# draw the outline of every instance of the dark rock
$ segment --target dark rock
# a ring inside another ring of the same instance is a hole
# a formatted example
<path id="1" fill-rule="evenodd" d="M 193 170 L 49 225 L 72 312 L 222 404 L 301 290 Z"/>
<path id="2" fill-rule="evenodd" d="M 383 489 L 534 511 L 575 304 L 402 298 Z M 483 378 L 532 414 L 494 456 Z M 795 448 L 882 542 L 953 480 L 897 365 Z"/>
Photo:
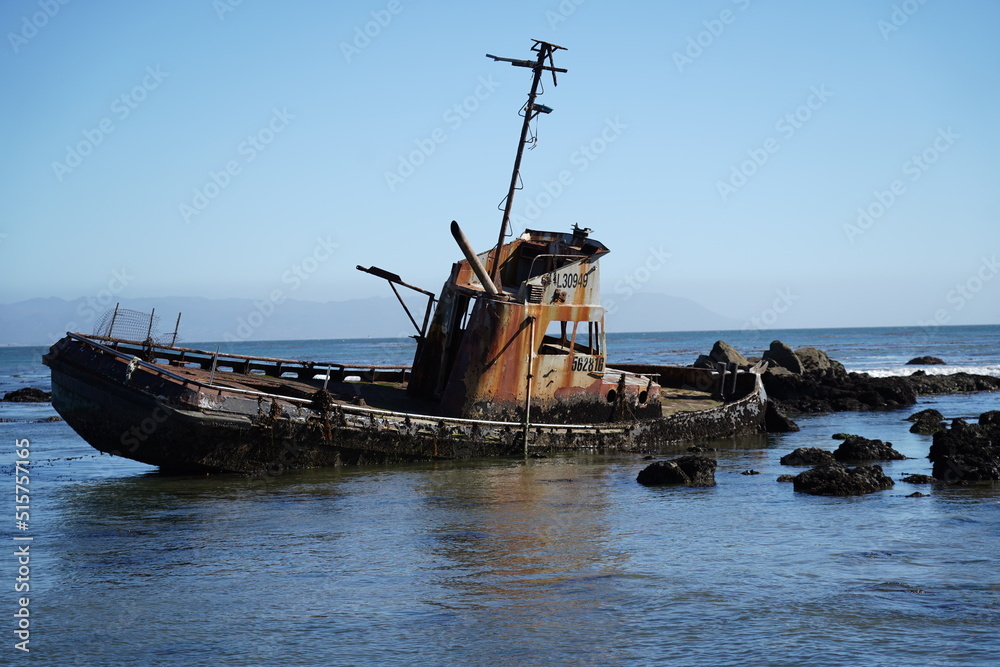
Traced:
<path id="1" fill-rule="evenodd" d="M 780 403 L 784 411 L 792 414 L 843 411 L 862 411 L 895 409 L 915 404 L 917 395 L 994 391 L 1000 391 L 1000 377 L 956 373 L 948 375 L 928 375 L 920 371 L 905 377 L 872 377 L 864 373 L 848 373 L 840 363 L 830 359 L 822 350 L 806 347 L 795 351 L 779 341 L 774 341 L 762 358 L 769 362 L 769 367 L 762 377 L 769 398 Z"/>
<path id="2" fill-rule="evenodd" d="M 765 412 L 764 421 L 764 425 L 766 433 L 781 433 L 796 432 L 800 430 L 799 426 L 789 417 L 780 408 L 775 401 L 768 401 Z"/>
<path id="3" fill-rule="evenodd" d="M 775 480 L 778 482 L 783 482 L 781 483 L 790 482 L 794 482 L 796 476 L 788 474 L 782 474 Z"/>
<path id="4" fill-rule="evenodd" d="M 749 361 L 737 350 L 723 341 L 720 340 L 715 342 L 711 351 L 708 355 L 700 355 L 694 364 L 695 367 L 704 368 L 716 368 L 718 362 L 727 363 L 735 363 L 739 366 L 745 368 L 751 365 Z"/>
<path id="5" fill-rule="evenodd" d="M 709 355 L 715 362 L 734 363 L 741 367 L 746 367 L 750 365 L 747 359 L 737 350 L 725 342 L 720 340 L 715 343 Z"/>
<path id="6" fill-rule="evenodd" d="M 925 497 L 927 494 L 922 493 L 918 491 L 908 495 L 907 497 L 913 498 L 920 497 Z"/>
<path id="7" fill-rule="evenodd" d="M 933 408 L 927 408 L 926 410 L 922 410 L 919 412 L 915 412 L 905 419 L 910 422 L 916 422 L 931 419 L 938 422 L 944 419 L 944 415 Z"/>
<path id="8" fill-rule="evenodd" d="M 939 358 L 931 356 L 919 356 L 908 361 L 906 365 L 944 365 L 947 363 Z"/>
<path id="9" fill-rule="evenodd" d="M 748 470 L 743 471 L 739 474 L 744 475 L 757 475 L 761 474 L 760 472 L 752 469 L 748 469 Z"/>
<path id="10" fill-rule="evenodd" d="M 781 457 L 780 462 L 783 465 L 820 465 L 835 462 L 833 453 L 817 447 L 801 448 L 796 449 L 791 453 Z"/>
<path id="11" fill-rule="evenodd" d="M 925 409 L 910 416 L 906 419 L 916 422 L 909 429 L 911 433 L 930 435 L 946 427 L 943 422 L 943 415 L 938 411 L 934 409 Z"/>
<path id="12" fill-rule="evenodd" d="M 2 400 L 9 402 L 51 402 L 51 393 L 34 388 L 26 387 L 9 392 L 5 394 Z"/>
<path id="13" fill-rule="evenodd" d="M 637 477 L 637 482 L 646 486 L 672 485 L 707 486 L 714 486 L 716 482 L 714 476 L 717 465 L 716 461 L 707 457 L 699 456 L 684 456 L 677 459 L 654 462 L 642 470 Z"/>
<path id="14" fill-rule="evenodd" d="M 814 495 L 843 496 L 861 495 L 892 488 L 894 484 L 892 480 L 884 474 L 880 466 L 874 465 L 850 468 L 838 462 L 817 467 L 796 476 L 793 483 L 795 491 Z"/>
<path id="15" fill-rule="evenodd" d="M 913 414 L 906 418 L 907 421 L 921 421 L 929 419 L 933 419 L 935 421 L 942 421 L 944 418 L 940 412 L 932 408 L 928 408 Z"/>
<path id="16" fill-rule="evenodd" d="M 805 371 L 802 363 L 791 347 L 775 339 L 770 345 L 769 349 L 763 354 L 762 359 L 778 365 L 795 374 L 800 375 Z"/>
<path id="17" fill-rule="evenodd" d="M 932 394 L 947 394 L 986 391 L 995 391 L 1000 390 L 1000 377 L 976 375 L 965 373 L 955 373 L 947 375 L 926 375 L 920 376 L 912 375 L 902 379 L 906 380 L 911 386 L 914 392 L 919 395 Z"/>
<path id="18" fill-rule="evenodd" d="M 852 437 L 856 437 L 855 435 L 841 432 L 842 433 L 836 433 L 832 435 L 832 439 L 845 440 Z"/>
<path id="19" fill-rule="evenodd" d="M 1000 411 L 989 411 L 980 415 L 978 421 L 980 425 L 1000 425 Z"/>
<path id="20" fill-rule="evenodd" d="M 848 410 L 859 411 L 891 409 L 912 405 L 916 402 L 916 395 L 909 378 L 897 377 L 873 378 L 866 374 L 848 373 L 843 375 L 827 374 L 798 375 L 787 373 L 772 373 L 770 367 L 762 378 L 769 398 L 779 401 L 787 409 L 800 412 L 827 412 Z"/>
<path id="21" fill-rule="evenodd" d="M 716 368 L 715 362 L 710 356 L 706 355 L 699 355 L 693 366 L 697 368 L 707 368 L 712 369 Z"/>
<path id="22" fill-rule="evenodd" d="M 901 481 L 912 484 L 933 484 L 938 483 L 938 480 L 934 477 L 922 474 L 915 474 L 904 477 Z"/>
<path id="23" fill-rule="evenodd" d="M 917 371 L 912 372 L 911 377 L 922 377 L 927 375 L 926 371 L 922 370 L 917 370 Z"/>
<path id="24" fill-rule="evenodd" d="M 928 457 L 933 465 L 932 474 L 938 479 L 947 484 L 995 480 L 1000 480 L 1000 424 L 996 420 L 996 411 L 981 414 L 978 424 L 969 424 L 960 419 L 953 420 L 951 427 L 935 433 Z"/>
<path id="25" fill-rule="evenodd" d="M 840 362 L 831 359 L 824 351 L 811 347 L 803 347 L 794 351 L 802 365 L 806 374 L 821 375 L 828 375 L 839 377 L 846 375 L 846 370 Z"/>
<path id="26" fill-rule="evenodd" d="M 899 460 L 907 458 L 892 447 L 892 443 L 879 440 L 872 440 L 858 436 L 850 436 L 835 451 L 833 455 L 836 460 L 841 462 Z"/>

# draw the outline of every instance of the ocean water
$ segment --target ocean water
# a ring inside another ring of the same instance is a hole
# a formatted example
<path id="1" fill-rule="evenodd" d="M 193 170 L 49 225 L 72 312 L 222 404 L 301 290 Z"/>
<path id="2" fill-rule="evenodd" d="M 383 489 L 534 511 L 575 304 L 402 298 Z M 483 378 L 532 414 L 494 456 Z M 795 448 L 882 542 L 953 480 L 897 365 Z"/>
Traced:
<path id="1" fill-rule="evenodd" d="M 63 422 L 49 422 L 52 406 L 0 403 L 3 484 L 9 505 L 0 538 L 8 541 L 0 586 L 0 664 L 263 664 L 608 665 L 664 663 L 690 665 L 985 665 L 1000 661 L 1000 485 L 941 488 L 902 483 L 908 473 L 930 473 L 929 436 L 910 434 L 905 416 L 931 406 L 953 419 L 1000 408 L 1000 394 L 924 396 L 915 407 L 890 412 L 821 414 L 800 418 L 801 432 L 707 442 L 719 463 L 715 488 L 644 488 L 635 482 L 642 456 L 577 455 L 318 470 L 255 478 L 228 475 L 176 477 L 125 459 L 98 455 Z M 906 359 L 928 353 L 949 363 L 933 370 L 1000 374 L 1000 326 L 916 329 L 827 329 L 791 331 L 622 334 L 608 337 L 611 360 L 687 364 L 721 338 L 747 354 L 759 354 L 774 339 L 822 348 L 851 369 L 885 375 L 911 373 Z M 836 447 L 830 435 L 841 430 L 890 441 L 909 459 L 882 464 L 895 488 L 859 498 L 824 498 L 798 494 L 776 477 L 802 470 L 780 465 L 779 458 L 798 446 Z M 395 340 L 234 343 L 231 351 L 339 362 L 408 363 L 413 341 Z M 0 391 L 49 385 L 40 348 L 0 348 Z M 15 442 L 28 440 L 30 517 L 25 531 L 15 525 Z M 29 654 L 17 649 L 18 612 L 28 609 Z M 13 551 L 27 543 L 30 553 L 27 576 Z"/>

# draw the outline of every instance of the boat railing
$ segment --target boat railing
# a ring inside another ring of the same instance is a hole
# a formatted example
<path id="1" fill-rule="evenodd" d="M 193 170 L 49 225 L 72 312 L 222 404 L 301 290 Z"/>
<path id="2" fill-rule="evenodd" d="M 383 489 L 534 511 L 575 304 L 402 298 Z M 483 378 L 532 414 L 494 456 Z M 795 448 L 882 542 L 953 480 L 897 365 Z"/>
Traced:
<path id="1" fill-rule="evenodd" d="M 292 377 L 301 381 L 313 380 L 319 376 L 332 382 L 342 382 L 353 376 L 372 382 L 406 382 L 412 368 L 407 365 L 380 365 L 305 361 L 271 357 L 210 352 L 205 350 L 172 346 L 155 346 L 147 347 L 137 342 L 98 336 L 85 336 L 89 341 L 102 341 L 117 350 L 122 350 L 152 360 L 160 359 L 175 367 L 198 367 L 206 371 L 214 367 L 217 371 L 241 373 L 245 375 L 264 375 L 274 377 Z"/>

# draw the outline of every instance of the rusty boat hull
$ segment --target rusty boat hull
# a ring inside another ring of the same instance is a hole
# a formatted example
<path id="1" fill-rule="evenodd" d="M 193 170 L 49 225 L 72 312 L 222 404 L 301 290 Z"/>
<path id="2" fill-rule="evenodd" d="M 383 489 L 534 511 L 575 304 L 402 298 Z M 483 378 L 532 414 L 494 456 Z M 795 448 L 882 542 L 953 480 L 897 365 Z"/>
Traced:
<path id="1" fill-rule="evenodd" d="M 720 385 L 714 370 L 647 366 L 621 370 L 648 373 L 657 371 L 663 387 L 674 386 L 686 408 L 652 418 L 581 424 L 554 424 L 455 418 L 435 414 L 436 404 L 409 398 L 405 390 L 411 368 L 329 364 L 213 353 L 174 346 L 152 346 L 67 333 L 42 359 L 51 368 L 53 405 L 70 426 L 95 449 L 176 472 L 227 472 L 258 474 L 295 468 L 506 456 L 562 451 L 617 452 L 650 452 L 680 441 L 724 438 L 759 432 L 767 399 L 758 373 L 741 373 L 732 379 L 733 396 L 719 401 L 711 389 Z"/>

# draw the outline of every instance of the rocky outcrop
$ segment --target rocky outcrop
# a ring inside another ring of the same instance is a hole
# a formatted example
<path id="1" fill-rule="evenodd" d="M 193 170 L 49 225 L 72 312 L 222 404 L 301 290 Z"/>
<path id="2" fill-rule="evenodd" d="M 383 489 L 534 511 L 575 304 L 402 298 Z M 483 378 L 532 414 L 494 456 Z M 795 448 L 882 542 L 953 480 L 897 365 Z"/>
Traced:
<path id="1" fill-rule="evenodd" d="M 928 457 L 933 465 L 932 473 L 934 477 L 948 484 L 995 480 L 1000 480 L 1000 413 L 992 411 L 980 415 L 978 424 L 969 424 L 961 419 L 954 419 L 950 427 L 935 433 Z"/>
<path id="2" fill-rule="evenodd" d="M 1000 390 L 1000 377 L 976 375 L 965 373 L 956 373 L 947 375 L 920 375 L 914 374 L 904 378 L 918 395 L 933 394 L 948 394 L 969 392 L 990 391 Z"/>
<path id="3" fill-rule="evenodd" d="M 51 393 L 34 388 L 26 387 L 11 392 L 7 392 L 1 400 L 8 402 L 51 402 Z"/>
<path id="4" fill-rule="evenodd" d="M 769 398 L 777 400 L 786 408 L 796 412 L 868 411 L 893 409 L 913 405 L 916 401 L 916 394 L 906 378 L 898 377 L 872 378 L 866 374 L 848 373 L 842 376 L 828 375 L 821 376 L 786 374 L 773 374 L 769 371 L 762 376 Z"/>
<path id="5" fill-rule="evenodd" d="M 847 375 L 845 367 L 839 362 L 832 360 L 824 351 L 811 347 L 803 347 L 795 350 L 795 354 L 800 360 L 805 374 L 816 376 L 827 376 L 842 377 Z"/>
<path id="6" fill-rule="evenodd" d="M 720 340 L 715 342 L 709 355 L 701 355 L 695 363 L 695 367 L 711 368 L 715 368 L 717 363 L 735 363 L 740 367 L 745 368 L 750 366 L 750 362 L 737 350 L 723 341 Z"/>
<path id="7" fill-rule="evenodd" d="M 849 496 L 862 495 L 892 488 L 895 483 L 884 473 L 879 465 L 860 465 L 854 468 L 850 468 L 840 463 L 831 463 L 811 469 L 796 476 L 793 483 L 795 491 L 813 495 L 836 496 Z"/>
<path id="8" fill-rule="evenodd" d="M 769 349 L 762 355 L 762 359 L 772 364 L 778 365 L 794 374 L 801 375 L 805 370 L 801 361 L 792 348 L 780 341 L 776 340 L 770 344 Z"/>
<path id="9" fill-rule="evenodd" d="M 762 357 L 769 365 L 762 377 L 769 398 L 787 414 L 844 411 L 867 411 L 897 409 L 915 404 L 917 395 L 988 391 L 1000 391 L 1000 377 L 983 376 L 958 373 L 947 375 L 929 375 L 920 370 L 907 377 L 872 377 L 865 373 L 848 373 L 842 364 L 832 359 L 823 351 L 812 347 L 804 347 L 794 350 L 783 342 L 774 340 Z M 723 341 L 717 341 L 710 354 L 700 356 L 697 365 L 715 368 L 717 361 L 736 362 L 742 366 L 756 361 L 756 357 L 745 358 Z"/>
<path id="10" fill-rule="evenodd" d="M 884 442 L 880 440 L 872 440 L 858 436 L 849 436 L 833 453 L 834 458 L 840 462 L 853 462 L 876 461 L 901 460 L 907 458 L 894 449 L 891 442 Z"/>
<path id="11" fill-rule="evenodd" d="M 939 358 L 931 356 L 919 356 L 908 361 L 906 365 L 944 365 L 947 363 Z"/>
<path id="12" fill-rule="evenodd" d="M 700 486 L 712 486 L 716 484 L 714 474 L 718 463 L 713 459 L 703 456 L 691 455 L 667 461 L 658 461 L 651 464 L 638 473 L 636 481 L 646 486 L 677 485 Z"/>
<path id="13" fill-rule="evenodd" d="M 796 449 L 791 453 L 781 457 L 780 462 L 783 465 L 803 466 L 808 465 L 816 466 L 835 462 L 833 453 L 817 447 L 811 447 L 805 448 L 801 447 Z"/>
<path id="14" fill-rule="evenodd" d="M 939 411 L 929 408 L 916 413 L 907 418 L 908 421 L 913 421 L 914 423 L 909 430 L 913 433 L 926 435 L 930 435 L 946 427 L 943 421 L 943 416 Z"/>

